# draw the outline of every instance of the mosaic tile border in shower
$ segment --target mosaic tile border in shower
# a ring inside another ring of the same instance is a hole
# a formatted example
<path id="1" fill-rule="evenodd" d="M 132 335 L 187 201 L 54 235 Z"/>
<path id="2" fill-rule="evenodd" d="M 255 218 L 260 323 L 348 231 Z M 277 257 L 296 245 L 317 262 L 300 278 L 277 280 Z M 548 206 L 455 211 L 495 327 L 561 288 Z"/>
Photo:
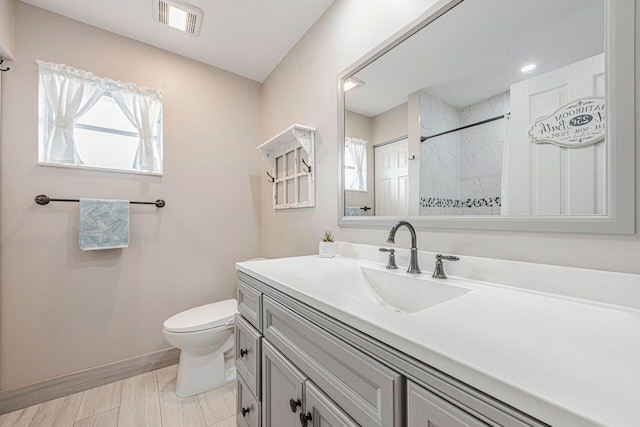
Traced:
<path id="1" fill-rule="evenodd" d="M 446 198 L 426 197 L 420 196 L 420 207 L 437 207 L 460 208 L 490 207 L 501 206 L 501 197 L 494 197 L 470 199 L 463 200 Z"/>

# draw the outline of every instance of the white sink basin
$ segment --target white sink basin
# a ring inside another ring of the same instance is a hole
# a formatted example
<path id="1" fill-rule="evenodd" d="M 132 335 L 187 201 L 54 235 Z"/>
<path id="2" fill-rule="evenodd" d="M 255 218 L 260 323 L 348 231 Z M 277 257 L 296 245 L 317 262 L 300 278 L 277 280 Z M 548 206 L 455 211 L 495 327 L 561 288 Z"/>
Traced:
<path id="1" fill-rule="evenodd" d="M 445 280 L 432 278 L 424 275 L 411 276 L 378 270 L 365 267 L 360 267 L 363 278 L 370 291 L 379 303 L 399 312 L 408 313 L 414 313 L 469 293 L 471 289 L 449 284 Z"/>
<path id="2" fill-rule="evenodd" d="M 294 277 L 301 279 L 305 282 L 298 282 L 298 290 L 316 293 L 324 291 L 336 294 L 344 293 L 360 301 L 381 306 L 394 311 L 408 314 L 415 313 L 461 296 L 473 290 L 457 284 L 453 284 L 448 280 L 430 278 L 430 273 L 411 275 L 398 270 L 393 271 L 365 266 L 342 259 L 303 258 L 298 260 L 283 259 L 281 266 L 274 261 L 269 261 L 276 266 L 280 274 L 288 271 Z"/>

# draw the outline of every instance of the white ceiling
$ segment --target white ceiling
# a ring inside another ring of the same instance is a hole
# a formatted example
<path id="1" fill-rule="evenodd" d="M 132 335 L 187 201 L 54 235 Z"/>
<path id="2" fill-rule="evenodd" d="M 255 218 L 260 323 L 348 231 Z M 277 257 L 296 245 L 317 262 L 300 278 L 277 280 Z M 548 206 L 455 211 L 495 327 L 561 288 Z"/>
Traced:
<path id="1" fill-rule="evenodd" d="M 334 0 L 191 0 L 187 2 L 205 11 L 201 35 L 196 38 L 157 23 L 152 14 L 152 0 L 22 0 L 25 2 L 68 17 L 223 69 L 259 82 L 263 81 L 287 53 L 330 5 Z"/>
<path id="2" fill-rule="evenodd" d="M 346 105 L 349 110 L 372 117 L 407 101 L 409 94 L 423 89 L 454 107 L 464 107 L 510 89 L 511 84 L 603 52 L 604 48 L 604 0 L 466 0 L 452 10 L 358 73 L 356 77 L 365 82 L 364 86 L 346 93 Z M 525 76 L 519 69 L 527 63 L 538 63 L 535 72 Z"/>

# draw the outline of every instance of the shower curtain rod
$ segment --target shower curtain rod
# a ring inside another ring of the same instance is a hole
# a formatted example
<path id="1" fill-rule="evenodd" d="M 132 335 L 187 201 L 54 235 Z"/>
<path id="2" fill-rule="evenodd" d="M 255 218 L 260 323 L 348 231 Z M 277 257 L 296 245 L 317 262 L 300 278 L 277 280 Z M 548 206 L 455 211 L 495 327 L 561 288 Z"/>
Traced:
<path id="1" fill-rule="evenodd" d="M 35 202 L 40 205 L 46 205 L 50 202 L 79 202 L 79 199 L 69 199 L 51 198 L 46 195 L 40 195 L 35 196 Z M 165 200 L 160 199 L 153 202 L 128 201 L 132 204 L 154 205 L 159 208 L 165 207 Z"/>
<path id="2" fill-rule="evenodd" d="M 466 129 L 472 127 L 498 120 L 508 117 L 511 113 L 506 113 L 506 114 L 494 117 L 488 119 L 464 126 L 447 131 L 432 135 L 419 138 L 421 143 L 429 139 L 445 135 L 451 133 Z"/>

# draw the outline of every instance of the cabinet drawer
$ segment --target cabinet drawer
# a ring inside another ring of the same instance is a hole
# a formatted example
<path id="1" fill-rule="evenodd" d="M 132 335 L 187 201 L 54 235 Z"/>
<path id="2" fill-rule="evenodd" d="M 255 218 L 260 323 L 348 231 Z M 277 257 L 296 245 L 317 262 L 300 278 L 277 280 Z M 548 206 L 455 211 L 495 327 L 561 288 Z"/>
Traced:
<path id="1" fill-rule="evenodd" d="M 246 320 L 254 326 L 258 331 L 262 332 L 262 293 L 249 285 L 239 280 L 238 281 L 237 300 L 238 312 L 242 314 Z"/>
<path id="2" fill-rule="evenodd" d="M 236 418 L 238 426 L 247 427 L 261 427 L 261 408 L 259 403 L 255 396 L 251 393 L 246 384 L 241 377 L 238 377 L 237 382 L 237 403 Z"/>
<path id="3" fill-rule="evenodd" d="M 243 379 L 253 394 L 260 400 L 260 386 L 261 334 L 240 315 L 236 313 L 235 318 L 236 331 L 235 338 L 235 364 L 237 372 Z"/>
<path id="4" fill-rule="evenodd" d="M 322 329 L 265 295 L 263 302 L 263 321 L 265 338 L 288 358 L 359 424 L 367 426 L 400 426 L 402 421 L 401 396 L 403 392 L 403 377 L 345 342 L 332 336 Z"/>
<path id="5" fill-rule="evenodd" d="M 486 424 L 433 393 L 417 385 L 410 381 L 407 381 L 407 403 L 408 427 L 440 426 L 455 427 L 486 427 Z"/>

